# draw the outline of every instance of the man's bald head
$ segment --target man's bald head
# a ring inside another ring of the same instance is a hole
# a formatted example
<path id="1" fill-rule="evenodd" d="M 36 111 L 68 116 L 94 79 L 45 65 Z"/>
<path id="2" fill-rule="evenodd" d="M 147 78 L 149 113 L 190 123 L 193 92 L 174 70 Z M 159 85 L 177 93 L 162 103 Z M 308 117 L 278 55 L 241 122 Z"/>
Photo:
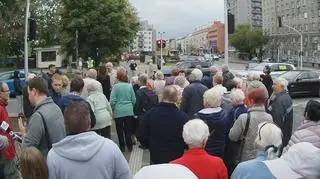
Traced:
<path id="1" fill-rule="evenodd" d="M 65 126 L 67 134 L 77 134 L 88 131 L 90 128 L 90 123 L 91 123 L 89 107 L 85 102 L 74 102 L 67 107 L 64 112 Z"/>
<path id="2" fill-rule="evenodd" d="M 178 92 L 176 88 L 174 86 L 170 85 L 171 86 L 166 86 L 163 91 L 163 102 L 171 103 L 175 103 L 177 101 L 178 97 Z"/>

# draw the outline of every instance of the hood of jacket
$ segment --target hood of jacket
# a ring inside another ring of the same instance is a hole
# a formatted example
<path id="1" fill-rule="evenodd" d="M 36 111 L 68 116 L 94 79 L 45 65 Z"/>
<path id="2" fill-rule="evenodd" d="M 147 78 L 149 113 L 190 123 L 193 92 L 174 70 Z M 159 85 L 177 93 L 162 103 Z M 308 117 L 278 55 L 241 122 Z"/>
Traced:
<path id="1" fill-rule="evenodd" d="M 73 102 L 74 101 L 80 101 L 85 99 L 83 98 L 79 95 L 69 94 L 70 95 L 63 96 L 60 101 L 60 103 L 65 103 L 69 104 Z"/>
<path id="2" fill-rule="evenodd" d="M 206 108 L 201 110 L 196 114 L 200 119 L 208 121 L 209 120 L 216 119 L 220 119 L 222 111 L 223 111 L 222 108 L 218 107 L 220 108 Z"/>
<path id="3" fill-rule="evenodd" d="M 100 150 L 104 143 L 106 139 L 98 135 L 94 132 L 90 131 L 91 132 L 86 132 L 74 135 L 70 135 L 66 137 L 57 143 L 53 145 L 52 150 L 58 155 L 64 158 L 75 161 L 80 161 L 84 162 L 88 161 L 96 155 Z"/>

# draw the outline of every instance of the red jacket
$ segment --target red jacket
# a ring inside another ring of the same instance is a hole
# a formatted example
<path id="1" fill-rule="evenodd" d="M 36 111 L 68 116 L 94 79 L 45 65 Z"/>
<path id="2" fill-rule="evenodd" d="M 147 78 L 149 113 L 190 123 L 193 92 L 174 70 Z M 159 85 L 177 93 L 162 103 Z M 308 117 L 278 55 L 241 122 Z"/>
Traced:
<path id="1" fill-rule="evenodd" d="M 0 131 L 0 135 L 6 136 L 9 140 L 9 147 L 1 151 L 4 158 L 4 159 L 8 160 L 12 160 L 15 156 L 16 153 L 14 145 L 14 142 L 10 137 L 8 133 L 1 130 Z M 9 128 L 13 130 L 13 127 L 10 120 L 9 119 L 8 114 L 6 108 L 6 104 L 0 101 L 0 124 L 1 124 L 3 120 L 9 124 Z"/>
<path id="2" fill-rule="evenodd" d="M 226 168 L 221 158 L 212 156 L 207 153 L 204 149 L 191 149 L 187 151 L 186 151 L 182 157 L 178 159 L 171 162 L 171 163 L 175 164 L 179 164 L 183 165 L 188 168 L 200 179 L 228 179 L 227 169 Z"/>

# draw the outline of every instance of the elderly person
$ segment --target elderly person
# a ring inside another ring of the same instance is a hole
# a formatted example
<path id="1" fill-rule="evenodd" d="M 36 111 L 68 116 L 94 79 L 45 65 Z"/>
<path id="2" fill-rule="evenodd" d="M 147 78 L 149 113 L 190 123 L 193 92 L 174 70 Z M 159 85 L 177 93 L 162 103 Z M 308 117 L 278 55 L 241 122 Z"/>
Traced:
<path id="1" fill-rule="evenodd" d="M 252 102 L 253 106 L 249 109 L 247 114 L 241 114 L 235 122 L 229 133 L 230 140 L 235 142 L 239 141 L 243 143 L 243 147 L 240 147 L 239 152 L 238 151 L 239 156 L 235 160 L 235 162 L 242 161 L 240 162 L 250 160 L 255 158 L 258 151 L 254 146 L 254 142 L 259 124 L 266 121 L 271 122 L 273 117 L 265 111 L 265 103 L 268 97 L 267 91 L 264 86 L 260 81 L 255 81 L 249 84 L 248 90 L 249 94 L 249 98 Z"/>
<path id="2" fill-rule="evenodd" d="M 212 88 L 214 85 L 213 77 L 218 73 L 218 68 L 215 66 L 211 66 L 210 69 L 210 76 L 204 76 L 202 80 L 202 85 L 203 83 L 206 87 L 207 86 L 208 89 Z"/>
<path id="3" fill-rule="evenodd" d="M 203 109 L 203 95 L 204 93 L 208 88 L 200 83 L 201 78 L 202 80 L 203 74 L 200 69 L 194 69 L 191 73 L 189 77 L 191 84 L 184 89 L 182 95 L 182 99 L 180 109 L 185 112 L 191 117 L 197 112 L 202 109 Z"/>
<path id="4" fill-rule="evenodd" d="M 220 92 L 221 96 L 225 93 L 227 92 L 227 88 L 223 86 L 222 87 L 223 80 L 223 76 L 219 74 L 217 74 L 213 77 L 214 83 L 215 85 L 209 90 L 216 90 Z"/>
<path id="5" fill-rule="evenodd" d="M 121 70 L 120 69 L 117 73 L 117 77 L 118 83 L 115 84 L 111 92 L 111 105 L 113 112 L 113 113 L 115 120 L 117 133 L 119 141 L 120 149 L 120 150 L 124 152 L 125 150 L 125 141 L 127 146 L 127 147 L 130 152 L 132 151 L 132 141 L 131 137 L 132 133 L 132 122 L 134 115 L 134 108 L 136 100 L 135 93 L 132 86 L 128 81 L 128 77 L 126 73 Z"/>
<path id="6" fill-rule="evenodd" d="M 222 158 L 224 155 L 225 146 L 225 142 L 227 131 L 228 124 L 226 120 L 222 120 L 224 113 L 221 107 L 221 96 L 219 92 L 214 90 L 208 90 L 204 93 L 203 98 L 203 103 L 204 109 L 200 110 L 199 112 L 195 114 L 195 118 L 198 118 L 204 121 L 205 121 L 209 128 L 210 135 L 207 142 L 205 149 L 210 155 L 217 156 Z"/>
<path id="7" fill-rule="evenodd" d="M 278 157 L 280 148 L 282 143 L 282 134 L 281 130 L 278 126 L 273 123 L 263 122 L 258 125 L 258 131 L 255 142 L 257 147 L 259 150 L 258 156 L 252 160 L 240 163 L 236 168 L 231 177 L 231 179 L 241 179 L 245 178 L 250 179 L 256 179 L 273 178 L 272 174 L 267 175 L 263 171 L 265 168 L 263 161 L 268 160 L 272 160 Z"/>
<path id="8" fill-rule="evenodd" d="M 177 76 L 174 81 L 174 85 L 176 88 L 178 92 L 178 95 L 177 106 L 180 106 L 182 98 L 182 94 L 185 87 L 185 85 L 187 81 L 187 79 L 183 76 Z"/>
<path id="9" fill-rule="evenodd" d="M 155 75 L 155 79 L 156 78 L 153 83 L 153 86 L 155 90 L 155 92 L 158 96 L 159 97 L 159 101 L 161 101 L 162 97 L 161 95 L 162 95 L 163 90 L 165 86 L 166 81 L 164 80 L 164 76 L 162 72 L 161 71 L 157 71 Z"/>
<path id="10" fill-rule="evenodd" d="M 227 64 L 224 64 L 224 66 L 223 64 L 221 68 L 222 72 L 223 80 L 223 84 L 222 84 L 225 88 L 226 86 L 226 85 L 229 81 L 233 80 L 234 76 L 229 70 L 229 68 Z"/>
<path id="11" fill-rule="evenodd" d="M 185 148 L 185 144 L 182 138 L 182 129 L 184 124 L 188 121 L 189 117 L 183 112 L 178 109 L 175 104 L 178 97 L 178 93 L 176 89 L 172 86 L 166 86 L 163 91 L 163 98 L 161 103 L 150 110 L 145 114 L 143 119 L 140 125 L 137 133 L 137 137 L 140 142 L 142 146 L 149 148 L 150 154 L 150 164 L 156 164 L 167 163 L 173 160 L 182 156 Z"/>
<path id="12" fill-rule="evenodd" d="M 106 64 L 105 62 L 105 67 L 107 71 L 107 75 L 108 74 L 110 78 L 110 83 L 112 87 L 116 82 L 116 78 L 117 70 L 115 70 L 112 63 L 111 62 L 107 62 Z"/>
<path id="13" fill-rule="evenodd" d="M 320 103 L 315 100 L 311 100 L 307 103 L 304 114 L 305 119 L 303 123 L 293 134 L 287 146 L 284 150 L 285 153 L 290 147 L 296 143 L 303 142 L 308 142 L 312 144 L 316 147 L 320 148 Z"/>
<path id="14" fill-rule="evenodd" d="M 292 134 L 293 116 L 293 105 L 292 100 L 288 93 L 286 89 L 288 85 L 288 81 L 285 79 L 280 77 L 274 80 L 273 89 L 274 94 L 270 97 L 270 101 L 268 109 L 269 113 L 273 116 L 273 120 L 281 129 L 283 134 L 283 146 L 286 146 L 288 143 Z"/>
<path id="15" fill-rule="evenodd" d="M 246 104 L 248 108 L 252 107 L 252 105 L 251 101 L 248 96 L 248 86 L 249 86 L 251 82 L 256 81 L 260 81 L 260 74 L 256 72 L 252 72 L 248 73 L 245 86 L 243 89 L 243 91 L 246 97 L 244 102 L 245 104 L 245 106 Z M 267 91 L 267 88 L 266 89 Z"/>
<path id="16" fill-rule="evenodd" d="M 189 150 L 185 152 L 183 156 L 180 158 L 170 163 L 183 165 L 190 169 L 199 179 L 212 179 L 216 178 L 223 179 L 227 179 L 228 177 L 226 168 L 222 160 L 218 157 L 210 155 L 204 150 L 205 146 L 210 134 L 209 131 L 209 127 L 203 121 L 198 119 L 194 119 L 186 123 L 183 128 L 183 138 L 185 142 L 188 146 Z"/>
<path id="17" fill-rule="evenodd" d="M 81 98 L 82 96 L 85 100 L 87 98 L 89 94 L 88 93 L 87 88 L 87 84 L 92 81 L 96 81 L 97 77 L 97 75 L 98 75 L 96 70 L 94 69 L 89 69 L 86 73 L 85 77 L 86 76 L 83 80 L 84 82 L 84 87 L 82 91 Z M 100 85 L 100 89 L 101 93 L 103 91 L 101 83 L 99 81 Z"/>
<path id="18" fill-rule="evenodd" d="M 244 99 L 245 97 L 243 92 L 239 89 L 235 89 L 231 91 L 230 95 L 230 99 L 231 103 L 230 106 L 225 109 L 224 108 L 225 113 L 224 118 L 221 120 L 227 121 L 228 125 L 227 131 L 227 135 L 228 135 L 230 130 L 234 124 L 234 123 L 241 114 L 247 113 L 247 108 L 244 104 Z M 233 155 L 237 152 L 239 151 L 235 150 L 238 146 L 237 143 L 231 142 L 229 138 L 227 138 L 226 143 L 224 159 L 225 164 L 228 169 L 229 174 L 230 176 L 235 167 L 233 160 Z"/>
<path id="19" fill-rule="evenodd" d="M 106 138 L 112 139 L 111 138 L 111 134 L 112 116 L 112 110 L 109 102 L 105 95 L 100 91 L 100 83 L 97 81 L 91 81 L 87 86 L 87 88 L 89 95 L 87 99 L 95 116 L 96 120 L 96 124 L 95 125 L 91 130 L 93 130 L 98 134 Z"/>

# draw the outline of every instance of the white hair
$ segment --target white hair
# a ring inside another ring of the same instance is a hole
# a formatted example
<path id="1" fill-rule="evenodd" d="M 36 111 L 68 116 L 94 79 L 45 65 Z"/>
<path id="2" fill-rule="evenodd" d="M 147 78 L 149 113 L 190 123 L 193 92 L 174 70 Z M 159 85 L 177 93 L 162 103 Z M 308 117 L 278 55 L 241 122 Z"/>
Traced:
<path id="1" fill-rule="evenodd" d="M 221 67 L 222 71 L 226 71 L 230 69 L 229 68 L 227 64 L 223 64 Z"/>
<path id="2" fill-rule="evenodd" d="M 164 75 L 161 71 L 157 71 L 155 75 L 157 80 L 164 80 Z"/>
<path id="3" fill-rule="evenodd" d="M 89 69 L 86 73 L 86 77 L 93 78 L 91 79 L 96 79 L 97 77 L 97 71 L 94 69 Z"/>
<path id="4" fill-rule="evenodd" d="M 194 119 L 189 121 L 184 125 L 183 130 L 183 138 L 186 144 L 187 144 L 192 147 L 196 148 L 203 147 L 204 142 L 206 142 L 209 136 L 209 129 L 207 125 L 202 120 L 198 119 Z"/>
<path id="5" fill-rule="evenodd" d="M 238 104 L 243 104 L 245 97 L 245 96 L 242 90 L 238 89 L 233 89 L 230 94 L 230 98 L 233 103 Z"/>
<path id="6" fill-rule="evenodd" d="M 187 81 L 185 77 L 183 76 L 177 76 L 174 81 L 174 85 L 178 85 L 179 87 L 184 88 L 185 86 L 186 81 Z"/>
<path id="7" fill-rule="evenodd" d="M 260 79 L 260 74 L 257 72 L 252 72 L 248 73 L 247 77 L 247 81 L 261 80 Z"/>
<path id="8" fill-rule="evenodd" d="M 208 90 L 204 93 L 203 98 L 203 100 L 204 104 L 205 104 L 211 107 L 212 108 L 216 108 L 221 106 L 221 102 L 222 98 L 221 92 L 217 90 L 211 89 L 212 90 Z"/>
<path id="9" fill-rule="evenodd" d="M 236 76 L 233 80 L 238 88 L 238 86 L 242 87 L 243 84 L 243 80 L 241 78 L 237 77 Z"/>
<path id="10" fill-rule="evenodd" d="M 101 84 L 101 83 L 95 80 L 88 80 L 86 87 L 87 87 L 87 91 L 90 93 L 91 92 L 99 91 L 101 92 L 102 85 Z"/>
<path id="11" fill-rule="evenodd" d="M 37 76 L 33 73 L 29 73 L 27 77 L 27 80 L 30 80 L 36 77 Z"/>
<path id="12" fill-rule="evenodd" d="M 277 147 L 279 149 L 280 146 L 281 148 L 282 142 L 282 132 L 280 128 L 276 125 L 274 123 L 268 122 L 263 122 L 258 125 L 258 131 L 257 136 L 255 142 L 257 146 L 258 147 L 263 149 L 264 150 L 267 148 L 265 147 L 269 147 L 266 151 L 267 153 L 267 160 L 271 160 L 277 157 L 279 150 L 277 150 L 276 151 L 274 147 Z M 273 147 L 271 147 L 269 146 L 275 146 Z"/>
<path id="13" fill-rule="evenodd" d="M 279 77 L 275 79 L 274 82 L 275 83 L 279 83 L 282 87 L 287 88 L 288 84 L 288 81 L 285 79 L 281 77 Z"/>
<path id="14" fill-rule="evenodd" d="M 210 69 L 211 74 L 213 72 L 218 72 L 218 68 L 215 66 L 211 66 Z"/>
<path id="15" fill-rule="evenodd" d="M 248 94 L 252 92 L 257 89 L 262 89 L 264 90 L 265 98 L 268 99 L 269 95 L 267 89 L 264 84 L 260 81 L 255 80 L 251 82 L 250 82 L 247 88 L 248 90 Z"/>
<path id="16" fill-rule="evenodd" d="M 202 79 L 203 75 L 202 71 L 199 69 L 195 69 L 190 73 L 193 74 L 196 76 L 196 80 L 200 81 Z"/>

